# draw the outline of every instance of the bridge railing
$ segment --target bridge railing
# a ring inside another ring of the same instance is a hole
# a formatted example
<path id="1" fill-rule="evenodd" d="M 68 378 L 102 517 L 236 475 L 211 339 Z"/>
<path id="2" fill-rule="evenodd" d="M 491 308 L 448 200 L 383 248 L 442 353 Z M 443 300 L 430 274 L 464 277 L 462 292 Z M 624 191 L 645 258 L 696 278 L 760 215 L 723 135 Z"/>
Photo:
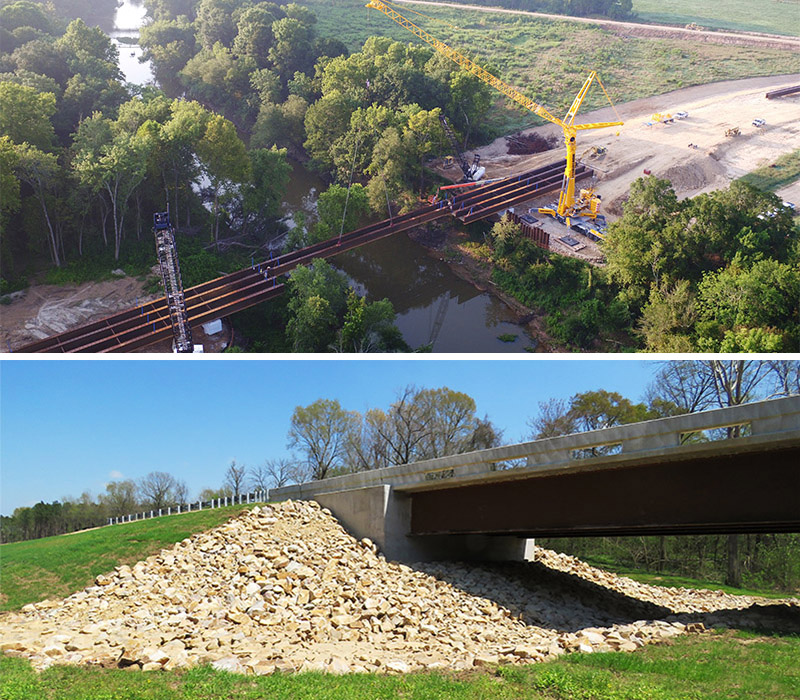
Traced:
<path id="1" fill-rule="evenodd" d="M 404 490 L 436 488 L 438 481 L 444 486 L 451 480 L 469 481 L 470 477 L 487 478 L 494 472 L 516 469 L 524 473 L 554 471 L 587 466 L 587 458 L 598 464 L 615 463 L 655 456 L 664 459 L 680 459 L 692 453 L 721 453 L 727 450 L 754 449 L 783 441 L 800 441 L 800 396 L 788 397 L 567 435 L 456 455 L 425 461 L 344 475 L 270 490 L 270 500 L 311 498 L 318 494 L 388 484 Z M 731 439 L 722 444 L 718 438 L 730 435 Z"/>

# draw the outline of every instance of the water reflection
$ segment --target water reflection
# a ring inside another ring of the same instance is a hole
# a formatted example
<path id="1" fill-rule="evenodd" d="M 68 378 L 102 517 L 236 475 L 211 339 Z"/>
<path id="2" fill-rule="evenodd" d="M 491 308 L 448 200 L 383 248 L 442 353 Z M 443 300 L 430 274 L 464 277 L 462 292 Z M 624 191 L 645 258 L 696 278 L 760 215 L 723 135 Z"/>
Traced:
<path id="1" fill-rule="evenodd" d="M 485 353 L 518 352 L 535 347 L 535 343 L 515 321 L 515 314 L 499 300 L 454 275 L 445 262 L 437 260 L 405 234 L 401 233 L 335 257 L 332 262 L 346 273 L 370 299 L 389 298 L 398 314 L 397 323 L 407 343 L 413 348 L 432 343 L 434 352 L 481 352 Z M 497 336 L 506 335 L 518 336 L 514 342 L 502 342 Z"/>
<path id="2" fill-rule="evenodd" d="M 125 0 L 117 9 L 114 19 L 113 29 L 109 30 L 104 28 L 115 43 L 119 51 L 119 60 L 120 68 L 127 82 L 139 85 L 151 84 L 155 81 L 150 62 L 139 62 L 144 50 L 136 43 L 129 43 L 119 40 L 123 38 L 130 38 L 138 41 L 140 27 L 144 24 L 146 17 L 146 9 L 141 0 Z"/>

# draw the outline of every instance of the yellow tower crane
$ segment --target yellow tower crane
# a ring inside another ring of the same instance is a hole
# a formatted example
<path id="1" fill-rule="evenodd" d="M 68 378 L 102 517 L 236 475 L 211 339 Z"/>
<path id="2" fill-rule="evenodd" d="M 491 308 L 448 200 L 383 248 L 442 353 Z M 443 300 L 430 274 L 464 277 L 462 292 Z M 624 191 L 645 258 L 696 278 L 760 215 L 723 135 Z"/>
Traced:
<path id="1" fill-rule="evenodd" d="M 600 200 L 591 190 L 581 190 L 579 198 L 575 198 L 575 167 L 577 143 L 576 138 L 578 131 L 623 125 L 623 121 L 580 124 L 574 124 L 575 117 L 592 83 L 596 79 L 611 103 L 609 96 L 596 72 L 592 71 L 577 95 L 563 120 L 553 115 L 545 108 L 490 73 L 468 58 L 434 37 L 380 0 L 370 0 L 366 7 L 378 10 L 403 27 L 411 32 L 469 72 L 535 114 L 562 128 L 566 147 L 566 166 L 557 209 L 541 208 L 539 212 L 563 217 L 580 216 L 596 217 Z"/>

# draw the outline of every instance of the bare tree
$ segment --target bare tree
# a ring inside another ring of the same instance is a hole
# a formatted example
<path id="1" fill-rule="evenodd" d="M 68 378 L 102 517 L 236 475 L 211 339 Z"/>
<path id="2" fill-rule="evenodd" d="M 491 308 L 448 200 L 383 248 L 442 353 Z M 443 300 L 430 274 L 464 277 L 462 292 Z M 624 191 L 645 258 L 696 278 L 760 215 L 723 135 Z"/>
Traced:
<path id="1" fill-rule="evenodd" d="M 570 414 L 570 404 L 567 400 L 552 398 L 538 403 L 539 414 L 526 422 L 531 431 L 530 438 L 535 439 L 541 439 L 565 435 L 577 432 L 576 419 Z"/>
<path id="2" fill-rule="evenodd" d="M 188 503 L 189 499 L 188 488 L 185 482 L 176 480 L 175 484 L 174 493 L 175 501 L 179 504 L 183 504 Z"/>
<path id="3" fill-rule="evenodd" d="M 298 471 L 296 463 L 288 458 L 267 459 L 264 464 L 251 470 L 251 483 L 252 487 L 258 490 L 266 491 L 271 488 L 279 488 L 297 481 Z"/>
<path id="4" fill-rule="evenodd" d="M 142 501 L 147 504 L 153 509 L 158 509 L 163 508 L 174 503 L 176 499 L 176 492 L 177 482 L 173 476 L 164 472 L 151 472 L 140 480 L 138 486 Z"/>
<path id="5" fill-rule="evenodd" d="M 224 485 L 232 491 L 235 498 L 238 498 L 243 489 L 247 475 L 247 467 L 244 465 L 238 465 L 233 459 L 225 474 L 225 478 Z"/>

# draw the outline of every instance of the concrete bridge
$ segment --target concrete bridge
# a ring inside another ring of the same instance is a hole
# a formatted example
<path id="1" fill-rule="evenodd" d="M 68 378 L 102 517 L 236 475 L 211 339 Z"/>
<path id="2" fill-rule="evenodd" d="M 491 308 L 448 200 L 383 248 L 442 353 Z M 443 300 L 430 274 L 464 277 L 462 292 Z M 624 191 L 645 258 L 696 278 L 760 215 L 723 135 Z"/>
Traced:
<path id="1" fill-rule="evenodd" d="M 531 537 L 721 533 L 800 532 L 800 397 L 789 397 L 523 443 L 331 478 L 272 490 L 270 499 L 314 499 L 332 511 L 355 537 L 370 537 L 389 559 L 412 561 L 439 559 L 524 559 Z"/>

